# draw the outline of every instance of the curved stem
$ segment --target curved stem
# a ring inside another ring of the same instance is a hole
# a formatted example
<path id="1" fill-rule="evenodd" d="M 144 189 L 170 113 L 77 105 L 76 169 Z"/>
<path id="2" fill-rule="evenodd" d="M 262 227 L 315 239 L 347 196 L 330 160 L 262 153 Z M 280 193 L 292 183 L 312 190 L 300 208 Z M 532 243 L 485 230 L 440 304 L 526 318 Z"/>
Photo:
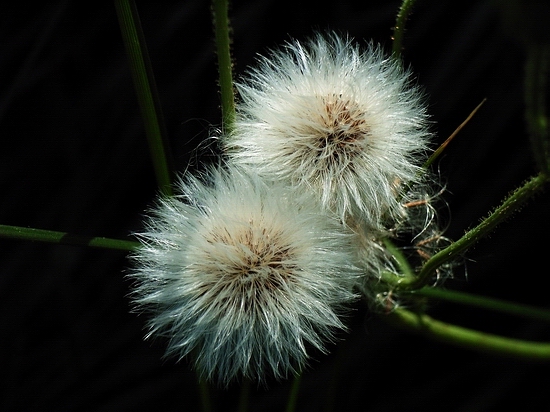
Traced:
<path id="1" fill-rule="evenodd" d="M 54 231 L 6 225 L 0 225 L 0 237 L 25 240 L 62 244 L 75 245 L 102 248 L 119 250 L 132 251 L 139 247 L 140 243 L 136 241 L 115 239 L 100 237 L 94 237 L 70 234 L 65 232 Z"/>
<path id="2" fill-rule="evenodd" d="M 543 188 L 548 179 L 545 175 L 539 174 L 529 180 L 522 186 L 515 190 L 505 201 L 477 226 L 469 231 L 461 238 L 433 256 L 424 264 L 417 277 L 413 279 L 405 279 L 399 284 L 399 288 L 404 289 L 418 289 L 429 283 L 436 269 L 466 250 L 492 231 L 499 224 L 509 217 L 521 207 L 536 193 Z"/>
<path id="3" fill-rule="evenodd" d="M 411 330 L 433 339 L 466 348 L 498 355 L 526 359 L 550 361 L 550 343 L 527 341 L 515 339 L 477 331 L 443 322 L 436 320 L 425 314 L 414 313 L 404 309 L 396 308 L 388 317 L 394 322 Z"/>
<path id="4" fill-rule="evenodd" d="M 395 246 L 393 242 L 389 238 L 385 238 L 381 240 L 388 251 L 396 261 L 400 269 L 402 274 L 405 278 L 410 280 L 414 279 L 414 271 L 410 265 L 407 259 L 399 248 Z M 389 278 L 394 277 L 401 280 L 404 278 L 395 274 L 391 274 L 390 272 L 386 272 Z"/>

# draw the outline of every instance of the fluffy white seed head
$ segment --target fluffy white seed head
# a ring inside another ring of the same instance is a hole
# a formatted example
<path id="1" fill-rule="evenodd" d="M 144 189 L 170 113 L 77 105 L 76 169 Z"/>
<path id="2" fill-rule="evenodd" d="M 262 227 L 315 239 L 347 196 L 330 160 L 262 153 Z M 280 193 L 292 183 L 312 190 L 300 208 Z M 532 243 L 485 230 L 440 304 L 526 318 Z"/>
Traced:
<path id="1" fill-rule="evenodd" d="M 366 220 L 374 227 L 380 227 L 383 218 L 395 219 L 402 211 L 399 192 L 402 185 L 416 183 L 429 137 L 426 113 L 422 94 L 411 82 L 411 76 L 395 59 L 385 56 L 380 48 L 371 44 L 364 50 L 347 38 L 333 34 L 328 36 L 318 35 L 304 45 L 296 41 L 262 59 L 237 85 L 240 99 L 234 133 L 225 140 L 225 148 L 234 161 L 251 167 L 259 173 L 274 179 L 288 182 L 299 189 L 314 192 L 324 208 L 337 213 L 344 221 L 349 218 Z"/>
<path id="2" fill-rule="evenodd" d="M 360 273 L 353 263 L 351 234 L 343 232 L 342 225 L 318 212 L 315 202 L 297 199 L 281 186 L 266 183 L 235 168 L 227 170 L 215 169 L 203 179 L 191 177 L 179 184 L 179 195 L 170 199 L 162 199 L 147 220 L 146 230 L 138 235 L 143 245 L 133 256 L 135 267 L 132 277 L 137 281 L 133 298 L 138 310 L 152 311 L 148 336 L 165 336 L 169 338 L 168 354 L 180 357 L 193 353 L 199 372 L 205 377 L 226 384 L 235 377 L 244 376 L 258 380 L 270 375 L 280 378 L 303 368 L 308 357 L 307 348 L 311 347 L 324 351 L 337 330 L 345 328 L 339 317 L 348 303 L 356 298 L 352 288 Z"/>

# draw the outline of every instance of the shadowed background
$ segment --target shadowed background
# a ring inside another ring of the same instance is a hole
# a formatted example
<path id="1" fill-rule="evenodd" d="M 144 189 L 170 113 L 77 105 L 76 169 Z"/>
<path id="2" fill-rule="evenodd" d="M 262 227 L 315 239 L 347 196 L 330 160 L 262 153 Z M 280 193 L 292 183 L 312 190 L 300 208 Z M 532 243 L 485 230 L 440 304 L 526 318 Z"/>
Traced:
<path id="1" fill-rule="evenodd" d="M 156 184 L 113 4 L 85 6 L 77 2 L 49 2 L 30 7 L 25 3 L 6 5 L 0 17 L 0 223 L 122 239 L 141 228 L 141 214 L 155 200 Z M 186 361 L 162 360 L 165 341 L 143 342 L 145 318 L 129 312 L 128 262 L 124 252 L 0 239 L 0 369 L 4 378 L 0 391 L 0 410 L 163 410 L 168 411 L 201 410 L 195 374 Z M 523 75 L 525 44 L 533 40 L 548 41 L 548 5 L 533 1 L 523 10 L 487 1 L 441 2 L 420 1 L 409 21 L 403 57 L 425 89 L 437 137 L 434 147 L 448 136 L 484 97 L 489 100 L 436 164 L 447 187 L 442 221 L 449 223 L 446 235 L 454 240 L 486 214 L 511 190 L 536 171 L 524 126 Z M 498 358 L 437 343 L 397 329 L 358 305 L 349 321 L 351 332 L 326 356 L 316 356 L 303 376 L 297 411 L 497 411 L 505 406 L 522 410 L 547 410 L 549 366 Z M 176 169 L 181 172 L 213 159 L 217 149 L 208 137 L 220 124 L 219 96 L 209 2 L 194 0 L 157 5 L 137 2 L 155 74 Z M 302 39 L 318 29 L 346 32 L 365 43 L 371 39 L 391 50 L 391 32 L 399 1 L 340 1 L 338 5 L 320 6 L 318 2 L 260 1 L 234 1 L 231 8 L 236 76 L 254 61 L 255 55 L 292 38 Z M 468 254 L 448 285 L 453 288 L 549 308 L 546 284 L 550 197 L 545 192 Z M 430 314 L 462 325 L 525 339 L 550 340 L 549 326 L 458 306 L 434 303 Z M 250 388 L 250 411 L 282 411 L 289 393 L 290 381 L 270 382 L 268 388 Z M 210 399 L 214 411 L 236 410 L 240 391 L 237 384 L 226 390 L 211 388 Z"/>

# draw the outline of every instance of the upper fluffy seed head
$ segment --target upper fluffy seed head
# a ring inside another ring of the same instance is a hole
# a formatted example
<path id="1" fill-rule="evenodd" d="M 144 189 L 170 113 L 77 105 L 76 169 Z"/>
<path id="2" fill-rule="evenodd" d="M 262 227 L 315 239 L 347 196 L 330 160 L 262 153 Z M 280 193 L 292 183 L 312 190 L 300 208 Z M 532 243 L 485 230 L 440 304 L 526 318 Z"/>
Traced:
<path id="1" fill-rule="evenodd" d="M 135 270 L 132 276 L 137 282 L 134 298 L 136 305 L 153 311 L 149 335 L 162 335 L 170 338 L 168 353 L 181 357 L 193 352 L 199 372 L 207 378 L 214 378 L 225 384 L 240 374 L 260 381 L 266 374 L 281 377 L 302 368 L 307 358 L 306 346 L 310 345 L 320 350 L 325 350 L 325 341 L 332 339 L 335 330 L 345 328 L 338 316 L 344 305 L 356 297 L 350 290 L 359 273 L 352 263 L 350 234 L 343 233 L 341 225 L 317 213 L 314 202 L 295 201 L 286 190 L 276 185 L 267 184 L 236 169 L 212 171 L 206 182 L 191 177 L 180 183 L 178 197 L 162 200 L 148 221 L 147 231 L 139 235 L 143 246 L 134 256 Z"/>
<path id="2" fill-rule="evenodd" d="M 314 192 L 325 208 L 335 212 L 344 219 L 357 218 L 365 219 L 374 227 L 379 227 L 382 217 L 394 218 L 399 212 L 399 191 L 403 184 L 413 184 L 417 179 L 429 135 L 426 126 L 427 120 L 421 92 L 411 84 L 409 73 L 403 70 L 399 62 L 384 55 L 380 48 L 370 45 L 365 51 L 350 41 L 334 34 L 327 37 L 319 36 L 305 44 L 294 42 L 262 59 L 237 86 L 241 98 L 234 133 L 224 143 L 234 161 L 251 166 L 260 173 L 268 177 L 289 182 L 294 186 Z"/>

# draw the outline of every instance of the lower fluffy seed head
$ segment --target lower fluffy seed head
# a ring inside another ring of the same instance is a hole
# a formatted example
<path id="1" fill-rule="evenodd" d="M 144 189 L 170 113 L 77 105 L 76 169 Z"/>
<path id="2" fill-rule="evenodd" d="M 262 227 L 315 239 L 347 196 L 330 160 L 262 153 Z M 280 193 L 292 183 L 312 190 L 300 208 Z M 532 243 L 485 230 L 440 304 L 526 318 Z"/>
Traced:
<path id="1" fill-rule="evenodd" d="M 237 86 L 241 100 L 233 135 L 225 140 L 227 151 L 236 162 L 251 166 L 263 175 L 288 182 L 302 190 L 314 191 L 323 206 L 344 218 L 365 219 L 374 227 L 379 227 L 383 217 L 395 218 L 402 212 L 399 202 L 399 192 L 402 184 L 412 184 L 417 180 L 429 136 L 423 98 L 418 89 L 411 85 L 410 74 L 402 69 L 399 62 L 384 55 L 380 48 L 370 45 L 363 51 L 349 40 L 333 34 L 325 37 L 319 35 L 305 44 L 294 42 L 262 59 Z"/>
<path id="2" fill-rule="evenodd" d="M 324 352 L 326 340 L 332 340 L 334 331 L 345 328 L 338 316 L 344 306 L 356 297 L 351 289 L 359 274 L 351 255 L 352 236 L 342 232 L 342 226 L 318 213 L 314 203 L 294 198 L 284 189 L 276 185 L 269 185 L 232 167 L 229 171 L 214 170 L 204 182 L 192 177 L 179 184 L 179 197 L 161 200 L 148 221 L 146 231 L 138 235 L 142 243 L 141 249 L 133 256 L 135 267 L 132 277 L 138 282 L 133 297 L 138 309 L 144 308 L 153 312 L 149 335 L 167 336 L 170 340 L 167 353 L 182 357 L 193 352 L 199 372 L 207 378 L 226 383 L 241 374 L 260 381 L 267 374 L 279 378 L 303 368 L 307 358 L 306 346 L 310 345 Z"/>

